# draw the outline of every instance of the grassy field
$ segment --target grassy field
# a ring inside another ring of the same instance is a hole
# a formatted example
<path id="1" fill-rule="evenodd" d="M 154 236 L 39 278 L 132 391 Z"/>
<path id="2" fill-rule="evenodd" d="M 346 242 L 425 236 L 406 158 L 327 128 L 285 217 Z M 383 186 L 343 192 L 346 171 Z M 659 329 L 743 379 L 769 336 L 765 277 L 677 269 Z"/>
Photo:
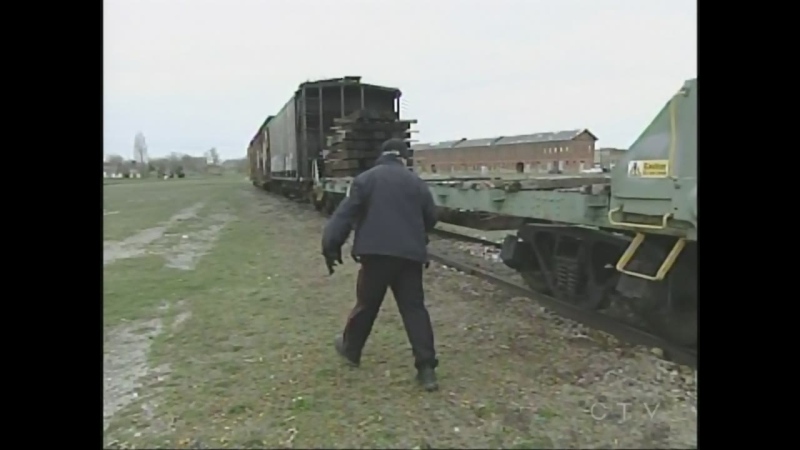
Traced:
<path id="1" fill-rule="evenodd" d="M 630 394 L 630 388 L 597 384 L 602 374 L 623 358 L 626 365 L 645 363 L 635 357 L 584 339 L 576 346 L 574 338 L 533 317 L 540 313 L 526 299 L 511 299 L 484 283 L 435 265 L 426 272 L 428 297 L 440 354 L 440 392 L 424 393 L 414 383 L 413 361 L 398 312 L 390 293 L 358 369 L 345 367 L 331 348 L 353 302 L 356 265 L 349 261 L 330 278 L 319 255 L 319 238 L 324 219 L 315 212 L 256 190 L 240 177 L 223 177 L 209 180 L 153 181 L 105 186 L 104 207 L 104 420 L 106 445 L 119 448 L 265 448 L 315 447 L 382 448 L 484 447 L 535 448 L 591 446 L 668 446 L 685 444 L 686 434 L 675 434 L 675 421 L 684 420 L 683 411 L 664 405 L 661 410 L 674 430 L 664 435 L 664 426 L 645 421 L 619 423 L 590 417 L 585 409 L 602 392 L 604 402 Z"/>

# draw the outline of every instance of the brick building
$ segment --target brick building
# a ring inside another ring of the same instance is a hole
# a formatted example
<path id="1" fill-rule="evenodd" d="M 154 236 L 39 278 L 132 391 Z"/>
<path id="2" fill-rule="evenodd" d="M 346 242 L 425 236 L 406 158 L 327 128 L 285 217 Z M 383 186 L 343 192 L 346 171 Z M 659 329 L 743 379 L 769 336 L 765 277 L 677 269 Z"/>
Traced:
<path id="1" fill-rule="evenodd" d="M 476 139 L 469 139 L 414 145 L 414 162 L 419 172 L 478 172 L 484 167 L 490 171 L 507 171 L 545 173 L 559 170 L 564 173 L 577 173 L 594 165 L 596 136 L 586 129 Z"/>

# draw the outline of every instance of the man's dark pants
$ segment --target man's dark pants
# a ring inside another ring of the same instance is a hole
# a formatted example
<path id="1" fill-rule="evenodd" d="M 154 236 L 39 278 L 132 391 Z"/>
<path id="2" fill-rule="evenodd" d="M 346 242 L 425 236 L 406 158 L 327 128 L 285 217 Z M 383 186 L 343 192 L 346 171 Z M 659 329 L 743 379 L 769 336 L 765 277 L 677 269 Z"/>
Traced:
<path id="1" fill-rule="evenodd" d="M 424 303 L 423 280 L 423 264 L 407 259 L 388 256 L 365 255 L 360 258 L 361 266 L 359 271 L 356 292 L 357 302 L 348 319 L 343 335 L 346 356 L 354 361 L 360 361 L 361 352 L 370 333 L 388 289 L 392 290 L 411 345 L 417 370 L 424 367 L 435 368 L 438 364 L 435 353 L 433 332 L 429 314 Z"/>

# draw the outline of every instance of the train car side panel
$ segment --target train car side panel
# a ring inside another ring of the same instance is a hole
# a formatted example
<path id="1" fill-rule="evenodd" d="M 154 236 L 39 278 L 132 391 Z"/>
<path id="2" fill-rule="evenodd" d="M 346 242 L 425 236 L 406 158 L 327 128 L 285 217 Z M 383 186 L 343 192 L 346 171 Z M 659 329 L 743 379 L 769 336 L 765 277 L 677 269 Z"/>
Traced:
<path id="1" fill-rule="evenodd" d="M 254 185 L 258 185 L 258 169 L 260 166 L 260 162 L 258 158 L 259 157 L 254 141 L 251 141 L 247 149 L 247 154 L 249 165 L 249 176 Z"/>
<path id="2" fill-rule="evenodd" d="M 270 176 L 293 176 L 297 170 L 297 129 L 296 125 L 297 119 L 295 97 L 292 97 L 277 115 L 272 118 L 267 126 L 269 143 L 268 145 L 270 156 Z"/>

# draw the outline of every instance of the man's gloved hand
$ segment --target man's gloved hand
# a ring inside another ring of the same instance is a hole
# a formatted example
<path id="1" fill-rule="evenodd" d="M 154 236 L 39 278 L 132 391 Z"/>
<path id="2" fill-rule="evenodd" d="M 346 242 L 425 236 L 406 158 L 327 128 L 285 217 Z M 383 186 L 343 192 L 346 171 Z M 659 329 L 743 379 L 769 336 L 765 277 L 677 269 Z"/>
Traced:
<path id="1" fill-rule="evenodd" d="M 330 275 L 334 274 L 334 268 L 337 264 L 343 264 L 341 253 L 341 249 L 334 251 L 327 250 L 323 252 L 324 259 Z"/>
<path id="2" fill-rule="evenodd" d="M 424 268 L 427 269 L 428 269 L 430 265 L 430 261 L 429 259 L 425 261 Z M 426 232 L 425 240 L 426 246 L 428 245 L 430 241 L 429 236 Z"/>

